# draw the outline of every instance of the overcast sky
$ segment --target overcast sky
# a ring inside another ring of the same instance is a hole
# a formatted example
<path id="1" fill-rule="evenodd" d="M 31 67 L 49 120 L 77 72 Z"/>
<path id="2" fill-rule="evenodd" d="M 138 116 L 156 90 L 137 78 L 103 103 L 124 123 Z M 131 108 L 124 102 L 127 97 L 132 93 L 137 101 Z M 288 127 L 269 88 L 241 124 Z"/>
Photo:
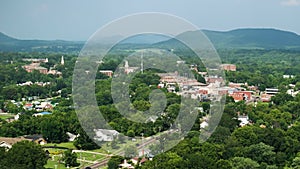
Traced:
<path id="1" fill-rule="evenodd" d="M 11 36 L 22 39 L 53 39 L 76 40 L 86 40 L 96 31 L 105 24 L 120 17 L 140 12 L 160 12 L 172 14 L 186 19 L 197 26 L 201 29 L 206 29 L 224 31 L 239 28 L 273 28 L 290 31 L 300 34 L 300 0 L 104 0 L 89 0 L 87 1 L 71 0 L 0 0 L 0 31 Z"/>

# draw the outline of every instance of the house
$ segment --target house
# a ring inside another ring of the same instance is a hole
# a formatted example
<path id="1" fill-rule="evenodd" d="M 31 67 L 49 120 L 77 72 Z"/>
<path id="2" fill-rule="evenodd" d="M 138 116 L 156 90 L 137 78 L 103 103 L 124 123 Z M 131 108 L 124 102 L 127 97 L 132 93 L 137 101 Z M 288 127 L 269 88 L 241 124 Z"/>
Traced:
<path id="1" fill-rule="evenodd" d="M 67 134 L 69 138 L 68 141 L 72 142 L 73 141 L 79 136 L 79 134 L 77 135 L 73 134 L 69 132 L 66 132 L 66 134 Z"/>
<path id="2" fill-rule="evenodd" d="M 107 76 L 112 77 L 113 73 L 113 71 L 109 70 L 100 70 L 99 72 Z"/>
<path id="3" fill-rule="evenodd" d="M 228 85 L 229 87 L 234 88 L 238 88 L 246 84 L 242 83 L 236 83 L 230 82 Z"/>
<path id="4" fill-rule="evenodd" d="M 293 75 L 283 75 L 283 78 L 287 79 L 290 78 L 295 78 L 295 76 Z"/>
<path id="5" fill-rule="evenodd" d="M 23 137 L 25 138 L 40 145 L 44 145 L 48 143 L 47 142 L 43 137 L 42 135 L 35 134 L 33 135 L 27 135 Z"/>
<path id="6" fill-rule="evenodd" d="M 61 76 L 62 74 L 62 72 L 56 70 L 50 69 L 47 74 L 57 75 Z"/>
<path id="7" fill-rule="evenodd" d="M 102 141 L 114 141 L 112 140 L 120 134 L 115 130 L 101 129 L 100 129 L 94 129 L 96 136 L 94 138 L 95 140 Z"/>
<path id="8" fill-rule="evenodd" d="M 239 125 L 242 127 L 250 123 L 249 121 L 249 117 L 247 116 L 238 116 L 238 121 L 239 119 L 240 123 Z"/>
<path id="9" fill-rule="evenodd" d="M 264 102 L 270 102 L 271 100 L 271 95 L 267 94 L 262 94 L 261 97 L 261 101 Z"/>
<path id="10" fill-rule="evenodd" d="M 236 65 L 232 64 L 221 64 L 221 69 L 228 71 L 236 71 Z"/>
<path id="11" fill-rule="evenodd" d="M 35 106 L 35 110 L 38 111 L 48 110 L 52 110 L 53 109 L 53 105 L 49 102 L 41 102 L 41 103 Z"/>
<path id="12" fill-rule="evenodd" d="M 33 109 L 33 104 L 29 103 L 27 103 L 22 107 L 26 110 L 30 110 L 29 111 Z"/>
<path id="13" fill-rule="evenodd" d="M 14 116 L 14 120 L 17 120 L 21 117 L 19 116 L 25 114 L 25 112 L 21 112 L 19 113 Z"/>
<path id="14" fill-rule="evenodd" d="M 232 96 L 235 102 L 241 101 L 243 100 L 248 101 L 252 99 L 252 95 L 251 91 L 236 91 L 231 94 L 229 95 Z"/>
<path id="15" fill-rule="evenodd" d="M 207 121 L 203 121 L 200 125 L 200 129 L 203 129 L 209 126 L 208 122 Z"/>
<path id="16" fill-rule="evenodd" d="M 224 82 L 223 78 L 217 77 L 209 77 L 205 79 L 207 83 L 220 83 L 220 84 Z"/>
<path id="17" fill-rule="evenodd" d="M 148 161 L 148 159 L 144 157 L 143 158 L 139 160 L 139 157 L 135 157 L 131 159 L 132 163 L 135 165 L 137 165 L 139 162 L 139 165 L 141 165 L 147 161 Z"/>
<path id="18" fill-rule="evenodd" d="M 123 169 L 121 168 L 128 169 L 134 169 L 134 168 L 131 164 L 127 163 L 127 162 L 126 158 L 123 162 L 124 163 L 119 164 L 119 168 L 120 168 Z"/>
<path id="19" fill-rule="evenodd" d="M 8 137 L 0 137 L 0 147 L 4 147 L 8 149 L 9 149 L 13 146 L 12 145 L 18 142 L 26 140 L 31 141 L 30 139 L 27 139 L 23 137 L 18 137 L 14 138 Z"/>

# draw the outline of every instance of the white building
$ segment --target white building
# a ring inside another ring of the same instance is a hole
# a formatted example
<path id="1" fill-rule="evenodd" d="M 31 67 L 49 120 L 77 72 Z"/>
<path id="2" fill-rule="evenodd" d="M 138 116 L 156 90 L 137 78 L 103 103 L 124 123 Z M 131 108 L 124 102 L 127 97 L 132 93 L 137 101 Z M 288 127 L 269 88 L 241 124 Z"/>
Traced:
<path id="1" fill-rule="evenodd" d="M 96 136 L 94 138 L 95 140 L 102 141 L 114 141 L 112 140 L 120 134 L 115 130 L 101 129 L 100 129 L 94 129 Z"/>

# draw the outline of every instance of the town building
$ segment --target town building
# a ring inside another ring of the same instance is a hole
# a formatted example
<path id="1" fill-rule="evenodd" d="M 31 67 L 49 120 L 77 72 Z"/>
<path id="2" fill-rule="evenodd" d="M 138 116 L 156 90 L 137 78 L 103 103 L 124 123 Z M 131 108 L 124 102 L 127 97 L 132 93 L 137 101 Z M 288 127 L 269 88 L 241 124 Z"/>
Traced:
<path id="1" fill-rule="evenodd" d="M 279 91 L 279 89 L 275 88 L 266 88 L 265 91 L 266 94 L 273 95 L 277 94 Z"/>
<path id="2" fill-rule="evenodd" d="M 130 68 L 129 63 L 126 59 L 125 62 L 125 63 L 124 67 L 120 67 L 124 69 L 124 73 L 128 74 L 133 72 L 139 69 L 139 67 L 131 67 Z"/>
<path id="3" fill-rule="evenodd" d="M 24 69 L 28 72 L 29 72 L 29 73 L 34 71 L 35 70 L 36 70 L 43 74 L 47 74 L 48 72 L 47 68 L 43 67 L 40 66 L 40 63 L 31 63 L 31 64 L 23 66 Z"/>
<path id="4" fill-rule="evenodd" d="M 233 96 L 234 101 L 236 102 L 241 101 L 243 100 L 248 101 L 252 99 L 252 95 L 251 91 L 236 91 L 231 94 L 229 94 L 232 98 Z"/>
<path id="5" fill-rule="evenodd" d="M 236 65 L 232 64 L 221 64 L 221 69 L 228 71 L 236 71 Z"/>
<path id="6" fill-rule="evenodd" d="M 113 71 L 109 70 L 100 70 L 99 72 L 107 76 L 112 77 L 113 75 Z"/>

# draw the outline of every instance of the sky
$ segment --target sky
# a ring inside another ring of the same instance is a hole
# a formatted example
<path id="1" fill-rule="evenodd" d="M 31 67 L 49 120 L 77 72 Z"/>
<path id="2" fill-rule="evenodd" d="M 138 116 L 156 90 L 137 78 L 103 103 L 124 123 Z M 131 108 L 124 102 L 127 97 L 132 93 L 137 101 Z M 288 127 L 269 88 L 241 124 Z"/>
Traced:
<path id="1" fill-rule="evenodd" d="M 241 28 L 272 28 L 294 32 L 300 35 L 300 0 L 89 0 L 87 1 L 79 0 L 0 0 L 0 31 L 10 36 L 21 39 L 34 39 L 53 40 L 57 39 L 66 40 L 76 40 L 85 41 L 97 31 L 98 29 L 112 21 L 121 17 L 140 12 L 162 12 L 182 17 L 195 25 L 201 29 L 206 29 L 220 31 L 226 31 Z"/>

